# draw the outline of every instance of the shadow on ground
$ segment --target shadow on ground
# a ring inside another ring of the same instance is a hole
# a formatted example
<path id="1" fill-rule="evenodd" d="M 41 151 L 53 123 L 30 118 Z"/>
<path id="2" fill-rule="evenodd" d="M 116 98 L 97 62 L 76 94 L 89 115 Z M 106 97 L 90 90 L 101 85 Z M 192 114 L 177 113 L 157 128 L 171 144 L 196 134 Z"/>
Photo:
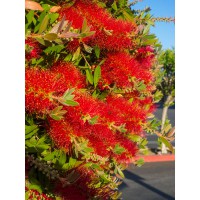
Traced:
<path id="1" fill-rule="evenodd" d="M 122 184 L 120 186 L 120 190 L 123 193 L 122 198 L 125 200 L 174 200 L 175 198 L 175 171 L 174 173 L 175 167 L 174 162 L 163 162 L 161 163 L 147 163 L 141 168 L 136 168 L 133 166 L 124 172 L 126 178 Z"/>

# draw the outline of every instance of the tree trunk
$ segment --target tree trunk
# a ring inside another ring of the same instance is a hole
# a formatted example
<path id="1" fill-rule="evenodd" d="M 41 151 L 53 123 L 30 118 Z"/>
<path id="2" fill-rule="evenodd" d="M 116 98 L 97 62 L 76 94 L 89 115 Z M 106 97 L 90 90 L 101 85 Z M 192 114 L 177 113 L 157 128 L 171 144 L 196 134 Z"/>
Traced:
<path id="1" fill-rule="evenodd" d="M 174 100 L 174 96 L 173 98 L 171 95 L 169 95 L 164 103 L 164 105 L 162 113 L 161 128 L 161 134 L 164 134 L 165 123 L 167 116 L 168 109 L 170 105 Z M 163 142 L 161 145 L 161 153 L 163 154 L 167 154 L 167 148 L 165 144 Z"/>

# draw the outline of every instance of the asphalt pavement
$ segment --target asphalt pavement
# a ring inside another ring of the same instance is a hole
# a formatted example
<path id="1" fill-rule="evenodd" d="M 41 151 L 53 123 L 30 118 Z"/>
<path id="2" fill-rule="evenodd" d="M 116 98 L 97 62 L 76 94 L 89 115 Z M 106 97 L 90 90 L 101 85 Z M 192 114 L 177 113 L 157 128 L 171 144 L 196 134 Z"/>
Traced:
<path id="1" fill-rule="evenodd" d="M 130 165 L 128 169 L 124 171 L 125 177 L 126 177 L 123 181 L 119 188 L 122 193 L 122 199 L 125 200 L 174 200 L 175 198 L 175 163 L 174 161 L 172 162 L 166 162 L 150 163 L 146 163 L 141 167 L 140 168 L 133 165 Z"/>

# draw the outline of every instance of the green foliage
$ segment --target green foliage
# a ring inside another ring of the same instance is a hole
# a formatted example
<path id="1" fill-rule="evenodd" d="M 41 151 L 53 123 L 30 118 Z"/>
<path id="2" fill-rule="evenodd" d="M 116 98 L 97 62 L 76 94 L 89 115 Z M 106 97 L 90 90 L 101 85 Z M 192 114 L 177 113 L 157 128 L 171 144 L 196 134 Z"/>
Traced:
<path id="1" fill-rule="evenodd" d="M 159 87 L 159 88 L 162 92 L 165 99 L 170 95 L 175 96 L 174 89 L 175 91 L 175 50 L 173 49 L 168 49 L 166 50 L 161 52 L 158 59 L 159 62 L 162 67 L 161 66 L 161 71 L 163 71 L 163 76 L 162 81 Z"/>

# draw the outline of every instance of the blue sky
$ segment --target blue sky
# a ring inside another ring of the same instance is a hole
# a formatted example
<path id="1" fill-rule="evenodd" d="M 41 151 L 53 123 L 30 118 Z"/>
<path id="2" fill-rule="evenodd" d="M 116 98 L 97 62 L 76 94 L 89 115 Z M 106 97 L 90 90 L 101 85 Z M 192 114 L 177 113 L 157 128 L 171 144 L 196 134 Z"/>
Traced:
<path id="1" fill-rule="evenodd" d="M 153 15 L 155 17 L 174 17 L 175 15 L 175 0 L 144 0 L 141 2 L 136 3 L 133 8 L 137 10 L 138 9 L 143 9 L 147 6 L 149 6 L 151 9 L 151 15 Z M 156 22 L 154 27 L 151 28 L 151 33 L 155 33 L 155 35 L 160 39 L 158 40 L 162 43 L 163 49 L 165 49 L 175 47 L 175 24 L 172 22 L 169 23 L 165 22 Z"/>

